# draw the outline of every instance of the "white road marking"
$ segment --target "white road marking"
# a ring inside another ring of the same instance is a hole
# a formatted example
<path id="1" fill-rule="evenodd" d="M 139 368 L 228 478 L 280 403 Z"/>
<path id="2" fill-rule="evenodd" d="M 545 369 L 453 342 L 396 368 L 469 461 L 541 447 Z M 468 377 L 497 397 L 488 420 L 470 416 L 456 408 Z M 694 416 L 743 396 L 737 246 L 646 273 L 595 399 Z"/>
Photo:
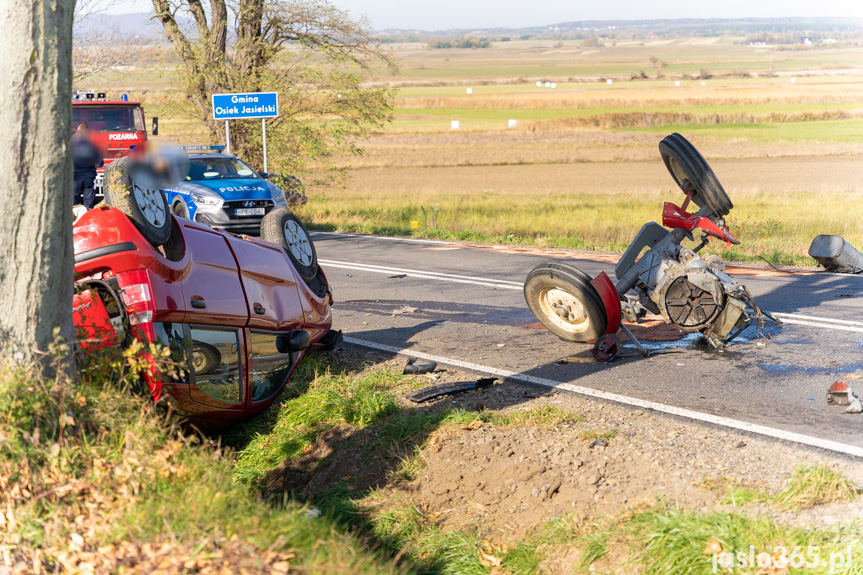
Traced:
<path id="1" fill-rule="evenodd" d="M 361 239 L 365 239 L 401 242 L 443 245 L 457 245 L 455 242 L 415 238 L 396 237 L 384 236 L 379 236 L 363 234 L 352 234 L 311 230 L 310 232 L 313 237 L 317 235 L 322 235 Z"/>
<path id="2" fill-rule="evenodd" d="M 310 230 L 311 235 L 321 235 L 350 238 L 374 241 L 378 240 L 396 242 L 419 243 L 442 245 L 449 245 L 458 247 L 469 248 L 478 244 L 454 240 L 449 241 L 443 240 L 435 240 L 416 238 L 385 236 L 367 234 L 353 234 Z M 854 274 L 831 272 L 822 269 L 817 275 L 822 276 L 863 279 L 863 274 Z M 591 259 L 582 252 L 572 252 L 572 256 L 577 260 L 580 255 L 582 258 Z M 554 248 L 558 251 L 563 252 L 569 251 L 564 248 Z M 790 275 L 794 275 L 793 271 L 784 272 L 783 270 L 778 270 Z M 751 269 L 765 269 L 750 265 Z M 539 252 L 544 250 L 541 248 L 534 248 Z"/>
<path id="3" fill-rule="evenodd" d="M 411 277 L 456 283 L 471 284 L 500 289 L 523 290 L 523 283 L 515 282 L 504 280 L 492 280 L 492 279 L 424 271 L 371 265 L 330 260 L 318 259 L 323 266 L 390 275 L 404 275 Z"/>
<path id="4" fill-rule="evenodd" d="M 402 274 L 411 277 L 458 283 L 477 285 L 499 289 L 523 290 L 523 282 L 512 281 L 419 270 L 332 260 L 318 259 L 322 265 L 330 267 L 390 275 Z M 797 314 L 777 312 L 772 314 L 786 323 L 843 331 L 859 332 L 863 333 L 863 322 Z"/>
<path id="5" fill-rule="evenodd" d="M 751 423 L 631 397 L 529 375 L 415 351 L 346 336 L 343 341 L 351 344 L 396 354 L 411 356 L 473 371 L 494 375 L 552 388 L 559 389 L 590 397 L 663 413 L 781 440 L 796 443 L 855 457 L 863 458 L 863 447 L 861 447 Z"/>
<path id="6" fill-rule="evenodd" d="M 834 319 L 800 314 L 792 314 L 781 312 L 771 314 L 780 317 L 786 317 L 795 318 L 803 320 L 809 320 L 822 322 L 827 321 L 831 323 L 848 325 L 852 326 L 863 327 L 863 322 L 858 321 Z"/>
<path id="7" fill-rule="evenodd" d="M 821 323 L 795 319 L 795 316 L 788 314 L 783 314 L 780 318 L 784 323 L 808 326 L 834 330 L 857 332 L 863 333 L 863 327 L 859 327 L 840 325 L 829 323 Z"/>

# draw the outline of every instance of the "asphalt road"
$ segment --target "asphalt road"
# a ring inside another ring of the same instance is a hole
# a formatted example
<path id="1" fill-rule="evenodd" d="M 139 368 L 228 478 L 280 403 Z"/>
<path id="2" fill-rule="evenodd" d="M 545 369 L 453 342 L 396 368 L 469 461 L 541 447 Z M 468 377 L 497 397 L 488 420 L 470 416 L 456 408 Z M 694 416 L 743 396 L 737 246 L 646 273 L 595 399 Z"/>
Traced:
<path id="1" fill-rule="evenodd" d="M 657 405 L 666 412 L 715 425 L 728 425 L 858 456 L 863 455 L 863 414 L 851 415 L 826 403 L 826 390 L 836 379 L 847 379 L 849 387 L 863 397 L 863 320 L 863 277 L 823 273 L 782 273 L 752 268 L 731 268 L 730 273 L 748 286 L 763 310 L 783 314 L 784 326 L 767 323 L 768 338 L 759 338 L 752 327 L 722 353 L 712 349 L 693 335 L 674 343 L 652 343 L 653 347 L 678 348 L 680 352 L 644 358 L 625 358 L 608 365 L 594 362 L 588 345 L 565 343 L 537 325 L 522 296 L 521 281 L 534 266 L 546 260 L 565 258 L 592 276 L 604 270 L 613 278 L 613 256 L 529 250 L 317 232 L 312 235 L 335 296 L 335 325 L 351 341 L 367 342 L 385 352 L 422 353 L 452 360 L 453 364 L 545 385 L 554 385 L 642 408 Z"/>

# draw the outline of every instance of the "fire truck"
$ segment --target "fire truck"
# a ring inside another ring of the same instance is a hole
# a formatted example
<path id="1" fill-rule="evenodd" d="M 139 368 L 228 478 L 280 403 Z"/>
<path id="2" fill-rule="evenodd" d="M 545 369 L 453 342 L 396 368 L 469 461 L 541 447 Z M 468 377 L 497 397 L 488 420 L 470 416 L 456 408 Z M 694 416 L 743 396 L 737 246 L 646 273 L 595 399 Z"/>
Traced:
<path id="1" fill-rule="evenodd" d="M 108 100 L 105 92 L 75 91 L 72 100 L 73 130 L 82 122 L 87 123 L 97 144 L 104 154 L 105 168 L 112 162 L 129 154 L 131 148 L 143 144 L 148 138 L 143 110 L 139 102 L 129 101 L 128 96 L 124 93 L 119 100 Z M 102 198 L 103 167 L 97 171 L 95 189 L 97 198 Z M 152 135 L 158 135 L 158 117 L 152 117 Z"/>

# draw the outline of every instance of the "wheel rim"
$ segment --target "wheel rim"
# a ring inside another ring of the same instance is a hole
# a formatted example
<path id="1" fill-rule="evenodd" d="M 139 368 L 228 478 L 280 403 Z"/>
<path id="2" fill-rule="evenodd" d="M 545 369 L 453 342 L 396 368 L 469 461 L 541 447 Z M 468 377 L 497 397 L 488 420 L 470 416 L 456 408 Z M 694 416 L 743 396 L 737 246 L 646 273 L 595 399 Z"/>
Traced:
<path id="1" fill-rule="evenodd" d="M 165 206 L 161 191 L 142 187 L 137 185 L 133 185 L 134 194 L 136 202 L 140 210 L 147 222 L 157 228 L 161 228 L 166 221 L 167 217 Z"/>
<path id="2" fill-rule="evenodd" d="M 668 159 L 669 166 L 673 175 L 682 189 L 686 190 L 687 189 L 694 190 L 694 185 L 689 179 L 687 173 L 679 163 L 675 157 L 671 156 Z"/>
<path id="3" fill-rule="evenodd" d="M 290 220 L 284 226 L 285 238 L 291 253 L 296 260 L 303 266 L 310 266 L 313 260 L 313 256 L 311 240 L 297 222 Z"/>
<path id="4" fill-rule="evenodd" d="M 196 371 L 200 371 L 207 363 L 206 358 L 203 353 L 202 353 L 196 349 L 193 349 L 192 354 L 192 361 L 193 367 Z"/>
<path id="5" fill-rule="evenodd" d="M 539 305 L 544 317 L 561 329 L 571 333 L 581 333 L 589 329 L 592 324 L 585 308 L 579 300 L 571 294 L 559 288 L 552 286 L 548 286 L 541 289 L 539 293 Z"/>

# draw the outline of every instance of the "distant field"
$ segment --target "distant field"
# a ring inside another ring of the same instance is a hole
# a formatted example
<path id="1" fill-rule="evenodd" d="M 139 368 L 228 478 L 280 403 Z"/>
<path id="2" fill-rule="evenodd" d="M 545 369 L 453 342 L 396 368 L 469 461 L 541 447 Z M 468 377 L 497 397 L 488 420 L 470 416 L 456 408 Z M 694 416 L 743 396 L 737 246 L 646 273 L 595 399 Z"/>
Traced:
<path id="1" fill-rule="evenodd" d="M 345 188 L 309 190 L 312 199 L 301 214 L 313 225 L 333 229 L 620 251 L 645 220 L 657 219 L 662 201 L 679 199 L 657 153 L 657 142 L 668 133 L 679 132 L 690 138 L 716 168 L 737 207 L 729 219 L 745 244 L 726 255 L 739 259 L 765 258 L 781 263 L 811 263 L 805 253 L 811 238 L 820 233 L 839 233 L 860 244 L 863 233 L 858 217 L 863 182 L 863 48 L 784 50 L 743 45 L 738 38 L 696 38 L 607 44 L 601 48 L 586 48 L 575 42 L 500 42 L 487 49 L 429 49 L 416 43 L 385 46 L 401 65 L 397 76 L 381 70 L 372 80 L 398 87 L 392 125 L 362 144 L 365 154 L 340 160 L 352 175 Z M 111 78 L 111 83 L 145 102 L 148 115 L 159 115 L 163 137 L 187 143 L 206 143 L 205 127 L 190 116 L 180 93 L 170 88 L 171 70 L 126 71 Z M 428 213 L 439 204 L 439 217 L 432 226 Z M 411 230 L 410 221 L 421 221 L 419 229 Z M 450 129 L 452 120 L 460 121 L 459 130 Z"/>
<path id="2" fill-rule="evenodd" d="M 323 228 L 365 233 L 421 236 L 433 238 L 621 252 L 645 222 L 660 221 L 663 201 L 681 202 L 683 197 L 655 152 L 656 160 L 644 162 L 421 168 L 400 168 L 356 171 L 349 190 L 316 195 L 302 211 L 306 221 Z M 823 233 L 838 234 L 858 243 L 863 237 L 863 219 L 856 217 L 863 198 L 863 166 L 859 157 L 843 158 L 801 158 L 728 160 L 713 162 L 715 170 L 736 206 L 726 220 L 742 244 L 727 251 L 716 242 L 711 249 L 732 260 L 759 260 L 763 257 L 775 263 L 790 264 L 812 263 L 805 255 L 812 238 Z M 411 230 L 411 221 L 417 222 L 418 230 Z"/>

